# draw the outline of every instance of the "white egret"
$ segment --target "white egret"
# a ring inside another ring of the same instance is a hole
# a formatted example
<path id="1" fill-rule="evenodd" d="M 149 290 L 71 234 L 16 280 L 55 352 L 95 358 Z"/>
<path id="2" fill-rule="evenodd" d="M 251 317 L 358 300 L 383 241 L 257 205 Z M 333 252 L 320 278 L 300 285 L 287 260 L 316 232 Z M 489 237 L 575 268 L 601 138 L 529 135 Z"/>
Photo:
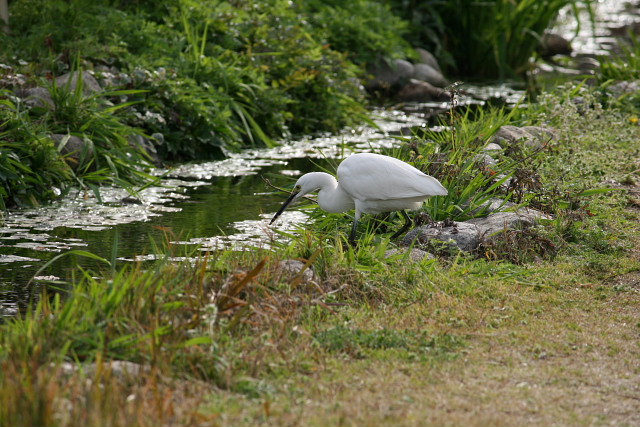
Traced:
<path id="1" fill-rule="evenodd" d="M 271 220 L 270 224 L 274 222 L 291 203 L 310 193 L 318 191 L 317 203 L 323 210 L 333 213 L 341 213 L 355 208 L 355 218 L 349 240 L 354 243 L 357 225 L 363 213 L 376 214 L 394 211 L 400 211 L 405 220 L 405 225 L 391 237 L 399 237 L 412 223 L 404 209 L 418 210 L 428 196 L 447 195 L 447 191 L 436 178 L 423 173 L 414 167 L 396 158 L 372 153 L 358 153 L 350 156 L 341 163 L 337 170 L 338 181 L 329 173 L 319 172 L 306 173 L 298 179 L 291 194 Z"/>

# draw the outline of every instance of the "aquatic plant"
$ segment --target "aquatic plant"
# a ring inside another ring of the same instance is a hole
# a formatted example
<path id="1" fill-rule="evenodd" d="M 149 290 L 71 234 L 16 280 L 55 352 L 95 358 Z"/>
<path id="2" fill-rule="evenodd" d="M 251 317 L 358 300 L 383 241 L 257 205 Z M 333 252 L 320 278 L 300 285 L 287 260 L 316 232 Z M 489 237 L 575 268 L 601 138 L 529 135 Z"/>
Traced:
<path id="1" fill-rule="evenodd" d="M 599 57 L 600 67 L 600 71 L 596 76 L 598 80 L 602 95 L 600 99 L 603 103 L 618 107 L 635 115 L 629 119 L 638 123 L 637 113 L 640 103 L 640 96 L 637 89 L 637 82 L 640 77 L 640 42 L 635 35 L 629 34 L 626 40 L 621 41 L 618 52 L 605 56 Z"/>
<path id="2" fill-rule="evenodd" d="M 610 80 L 619 81 L 634 81 L 640 78 L 640 42 L 635 35 L 630 35 L 629 41 L 621 42 L 619 47 L 620 52 L 605 56 L 599 58 L 600 65 L 600 69 L 597 76 L 601 84 Z"/>

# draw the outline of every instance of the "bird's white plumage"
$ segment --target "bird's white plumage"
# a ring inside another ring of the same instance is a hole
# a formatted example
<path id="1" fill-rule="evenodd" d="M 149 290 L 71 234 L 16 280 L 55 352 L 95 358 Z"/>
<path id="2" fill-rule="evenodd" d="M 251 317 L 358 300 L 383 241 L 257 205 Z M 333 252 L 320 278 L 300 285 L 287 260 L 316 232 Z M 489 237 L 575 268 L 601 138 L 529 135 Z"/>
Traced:
<path id="1" fill-rule="evenodd" d="M 396 158 L 372 153 L 359 153 L 352 155 L 343 161 L 337 169 L 338 181 L 341 187 L 356 200 L 365 201 L 378 201 L 421 198 L 437 195 L 446 195 L 447 191 L 436 179 L 423 173 L 414 167 Z"/>
<path id="2" fill-rule="evenodd" d="M 330 212 L 344 212 L 355 208 L 355 219 L 350 238 L 353 242 L 357 223 L 363 213 L 373 214 L 401 210 L 406 221 L 409 221 L 404 209 L 417 210 L 428 196 L 447 195 L 447 191 L 438 180 L 423 173 L 411 165 L 392 157 L 371 153 L 360 153 L 352 155 L 343 161 L 337 169 L 338 181 L 331 175 L 321 172 L 307 173 L 299 178 L 291 195 L 270 221 L 274 222 L 289 204 L 309 193 L 318 191 L 318 203 L 323 210 Z M 407 222 L 401 232 L 411 225 Z"/>

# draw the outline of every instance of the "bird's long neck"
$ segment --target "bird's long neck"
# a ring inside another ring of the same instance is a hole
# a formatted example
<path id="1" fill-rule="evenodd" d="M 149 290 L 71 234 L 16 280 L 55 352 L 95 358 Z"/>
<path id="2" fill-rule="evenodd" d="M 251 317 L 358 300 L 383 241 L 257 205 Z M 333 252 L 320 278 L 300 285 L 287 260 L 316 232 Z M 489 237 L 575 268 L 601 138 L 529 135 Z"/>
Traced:
<path id="1" fill-rule="evenodd" d="M 353 200 L 342 188 L 333 176 L 322 172 L 318 172 L 316 173 L 321 181 L 321 185 L 318 194 L 318 203 L 323 210 L 333 213 L 339 213 L 356 208 Z"/>

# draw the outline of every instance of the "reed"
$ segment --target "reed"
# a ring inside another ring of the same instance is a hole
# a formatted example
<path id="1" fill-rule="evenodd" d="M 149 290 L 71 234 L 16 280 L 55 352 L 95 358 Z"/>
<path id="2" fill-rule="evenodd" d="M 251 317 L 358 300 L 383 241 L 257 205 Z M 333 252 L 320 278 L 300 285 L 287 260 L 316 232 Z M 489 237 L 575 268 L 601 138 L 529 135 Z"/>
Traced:
<path id="1" fill-rule="evenodd" d="M 544 32 L 552 25 L 560 10 L 569 7 L 575 11 L 580 7 L 590 8 L 591 1 L 571 0 L 498 0 L 488 1 L 466 0 L 450 0 L 452 1 L 404 2 L 397 2 L 395 9 L 411 22 L 422 43 L 433 47 L 436 52 L 453 70 L 458 76 L 472 76 L 476 78 L 496 78 L 505 79 L 523 75 L 530 67 L 529 63 L 540 43 Z"/>

